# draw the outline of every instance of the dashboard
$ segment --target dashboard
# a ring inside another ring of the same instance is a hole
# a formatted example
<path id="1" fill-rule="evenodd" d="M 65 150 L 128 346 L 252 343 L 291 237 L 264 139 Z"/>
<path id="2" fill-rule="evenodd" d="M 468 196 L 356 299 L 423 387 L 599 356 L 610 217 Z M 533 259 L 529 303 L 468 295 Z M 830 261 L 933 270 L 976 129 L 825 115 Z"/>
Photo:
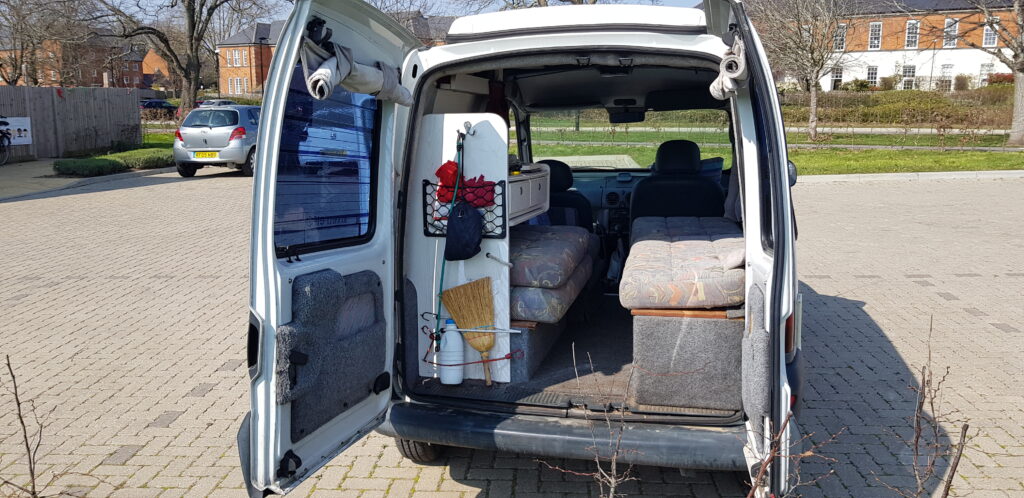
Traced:
<path id="1" fill-rule="evenodd" d="M 642 179 L 647 177 L 650 173 L 646 171 L 574 171 L 574 186 L 577 191 L 586 196 L 595 211 L 595 219 L 612 234 L 627 234 L 629 227 L 629 209 L 633 191 L 637 183 Z"/>

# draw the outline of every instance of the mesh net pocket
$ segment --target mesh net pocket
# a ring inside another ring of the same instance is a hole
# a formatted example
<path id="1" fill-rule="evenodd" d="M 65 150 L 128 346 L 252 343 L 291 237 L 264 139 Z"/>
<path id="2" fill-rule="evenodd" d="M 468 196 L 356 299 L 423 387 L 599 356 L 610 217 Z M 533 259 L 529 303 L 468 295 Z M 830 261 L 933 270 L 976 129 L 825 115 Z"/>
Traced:
<path id="1" fill-rule="evenodd" d="M 482 237 L 487 238 L 504 238 L 506 234 L 505 195 L 505 181 L 500 181 L 492 184 L 477 186 L 459 186 L 457 194 L 459 200 L 467 202 L 477 208 L 483 218 L 483 230 Z M 446 237 L 447 220 L 452 204 L 452 199 L 455 189 L 450 186 L 442 185 L 423 180 L 423 213 L 424 235 L 431 237 Z"/>

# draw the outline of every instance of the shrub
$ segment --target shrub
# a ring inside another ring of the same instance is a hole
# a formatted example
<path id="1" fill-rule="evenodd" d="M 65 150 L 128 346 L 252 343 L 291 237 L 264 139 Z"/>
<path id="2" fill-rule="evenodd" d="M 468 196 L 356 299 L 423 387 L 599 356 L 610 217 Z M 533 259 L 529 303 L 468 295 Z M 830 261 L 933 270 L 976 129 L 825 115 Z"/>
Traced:
<path id="1" fill-rule="evenodd" d="M 94 158 L 72 159 L 60 159 L 54 162 L 54 169 L 57 174 L 88 177 L 106 175 L 126 171 L 128 166 L 117 160 L 100 157 Z"/>
<path id="2" fill-rule="evenodd" d="M 147 149 L 139 149 L 88 158 L 72 159 L 60 159 L 54 162 L 54 170 L 59 174 L 79 176 L 98 176 L 122 172 L 131 169 L 152 169 L 172 166 L 174 164 L 172 151 L 165 148 L 149 148 Z"/>
<path id="3" fill-rule="evenodd" d="M 143 121 L 169 121 L 174 120 L 174 111 L 171 109 L 166 109 L 148 108 L 146 109 L 142 109 L 140 114 Z"/>
<path id="4" fill-rule="evenodd" d="M 896 75 L 893 75 L 880 78 L 879 87 L 883 90 L 891 90 L 895 89 L 897 84 L 902 78 Z"/>
<path id="5" fill-rule="evenodd" d="M 1012 73 L 991 73 L 988 78 L 988 85 L 1009 85 L 1014 83 L 1014 77 Z"/>
<path id="6" fill-rule="evenodd" d="M 971 86 L 972 78 L 970 75 L 960 74 L 955 77 L 954 82 L 953 89 L 956 91 L 962 91 L 969 90 Z"/>
<path id="7" fill-rule="evenodd" d="M 842 84 L 842 89 L 844 90 L 857 92 L 861 92 L 868 91 L 871 87 L 870 83 L 866 80 L 862 79 L 855 79 L 848 82 Z"/>
<path id="8" fill-rule="evenodd" d="M 162 148 L 147 148 L 134 150 L 112 154 L 100 157 L 122 162 L 127 168 L 136 169 L 153 169 L 172 166 L 174 165 L 173 154 L 170 149 Z"/>

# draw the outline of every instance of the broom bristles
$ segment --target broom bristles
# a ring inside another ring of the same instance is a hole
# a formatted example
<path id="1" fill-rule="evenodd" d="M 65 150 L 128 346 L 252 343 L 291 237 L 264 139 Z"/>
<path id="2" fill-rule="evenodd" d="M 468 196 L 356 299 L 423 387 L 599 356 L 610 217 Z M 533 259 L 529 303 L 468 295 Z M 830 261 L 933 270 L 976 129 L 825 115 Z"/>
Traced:
<path id="1" fill-rule="evenodd" d="M 494 321 L 493 302 L 490 277 L 486 277 L 444 290 L 441 297 L 444 305 L 455 321 L 459 328 L 466 329 L 493 327 Z"/>

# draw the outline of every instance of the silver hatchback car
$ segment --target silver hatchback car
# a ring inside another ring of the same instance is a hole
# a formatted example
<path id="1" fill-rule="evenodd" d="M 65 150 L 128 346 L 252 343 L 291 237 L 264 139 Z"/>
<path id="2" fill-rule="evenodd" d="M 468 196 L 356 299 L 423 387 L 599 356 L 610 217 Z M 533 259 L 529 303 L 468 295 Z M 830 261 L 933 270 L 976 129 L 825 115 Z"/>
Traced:
<path id="1" fill-rule="evenodd" d="M 178 172 L 183 177 L 193 177 L 198 169 L 208 165 L 239 168 L 245 176 L 252 176 L 256 141 L 260 112 L 260 106 L 235 105 L 196 108 L 191 111 L 175 134 L 173 153 Z"/>

